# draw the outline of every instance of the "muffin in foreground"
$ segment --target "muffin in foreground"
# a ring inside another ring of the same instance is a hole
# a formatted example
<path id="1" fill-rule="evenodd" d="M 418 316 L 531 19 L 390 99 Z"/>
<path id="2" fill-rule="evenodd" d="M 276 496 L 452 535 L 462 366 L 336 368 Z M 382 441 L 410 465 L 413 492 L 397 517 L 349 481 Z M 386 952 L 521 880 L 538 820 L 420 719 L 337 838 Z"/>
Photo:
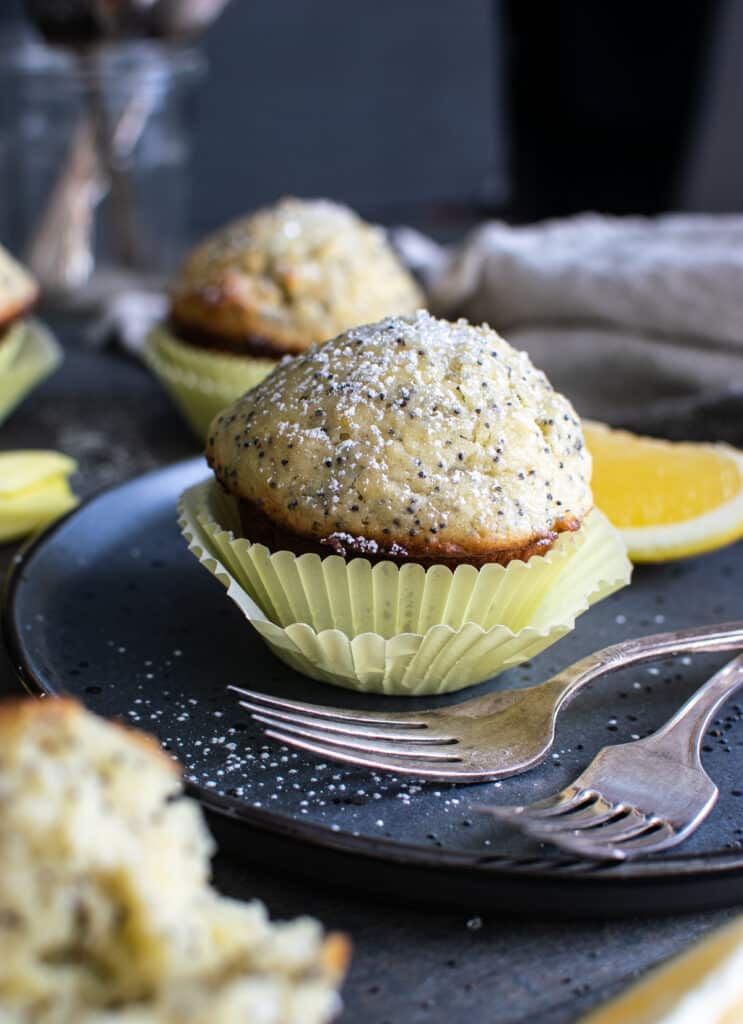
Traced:
<path id="1" fill-rule="evenodd" d="M 590 484 L 591 463 L 575 411 L 522 352 L 518 352 L 488 327 L 446 322 L 421 311 L 412 318 L 391 318 L 351 330 L 281 369 L 217 418 L 207 442 L 207 458 L 222 486 L 239 501 L 245 536 L 274 550 L 310 551 L 423 564 L 503 564 L 547 552 L 563 530 L 577 530 L 592 507 Z"/>
<path id="2" fill-rule="evenodd" d="M 0 423 L 33 388 L 52 372 L 62 359 L 61 350 L 46 328 L 29 316 L 38 297 L 38 286 L 30 274 L 0 246 Z"/>
<path id="3" fill-rule="evenodd" d="M 488 327 L 442 321 L 423 313 L 355 328 L 285 365 L 213 421 L 206 454 L 217 479 L 191 487 L 180 501 L 180 524 L 194 554 L 228 589 L 228 593 L 278 656 L 312 677 L 354 688 L 401 694 L 442 693 L 478 682 L 537 653 L 568 631 L 585 608 L 628 582 L 630 567 L 620 535 L 592 505 L 589 458 L 574 409 L 529 362 Z"/>
<path id="4" fill-rule="evenodd" d="M 72 700 L 15 701 L 0 706 L 0 945 L 0 1020 L 9 1024 L 126 1024 L 245 1024 L 246 1020 L 275 1024 L 318 1024 L 331 1020 L 339 1006 L 336 991 L 347 960 L 347 942 L 341 935 L 324 937 L 317 923 L 307 918 L 279 925 L 269 923 L 261 903 L 244 904 L 220 897 L 208 884 L 208 864 L 213 845 L 197 805 L 184 797 L 177 767 L 152 739 L 93 717 Z"/>
<path id="5" fill-rule="evenodd" d="M 423 296 L 378 227 L 366 223 L 347 207 L 325 200 L 286 199 L 226 226 L 197 246 L 184 263 L 172 287 L 169 320 L 153 334 L 147 349 L 151 363 L 169 385 L 167 370 L 176 382 L 170 387 L 177 399 L 177 382 L 185 376 L 193 391 L 202 388 L 202 405 L 209 401 L 212 414 L 263 379 L 285 355 L 296 355 L 350 327 L 388 315 L 412 312 L 423 303 Z M 197 404 L 198 395 L 183 393 L 180 400 L 184 410 Z M 202 413 L 198 422 L 204 434 Z"/>

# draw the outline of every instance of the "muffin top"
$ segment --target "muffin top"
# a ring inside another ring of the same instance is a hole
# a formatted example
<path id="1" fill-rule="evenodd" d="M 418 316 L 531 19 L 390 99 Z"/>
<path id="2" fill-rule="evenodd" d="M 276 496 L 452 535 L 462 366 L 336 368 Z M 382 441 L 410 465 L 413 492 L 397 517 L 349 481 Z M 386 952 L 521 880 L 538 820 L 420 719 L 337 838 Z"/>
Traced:
<path id="1" fill-rule="evenodd" d="M 33 278 L 5 249 L 0 246 L 0 332 L 32 306 L 38 296 L 38 288 Z"/>
<path id="2" fill-rule="evenodd" d="M 584 445 L 580 423 L 569 401 L 552 388 L 544 374 L 489 327 L 446 322 L 421 311 L 411 317 L 394 317 L 353 329 L 291 361 L 285 361 L 266 380 L 214 419 L 208 436 L 207 457 L 222 485 L 254 513 L 258 524 L 267 519 L 281 531 L 345 555 L 357 553 L 428 562 L 508 560 L 547 550 L 560 530 L 577 528 L 592 505 L 590 456 Z"/>
<path id="3" fill-rule="evenodd" d="M 423 303 L 422 294 L 389 245 L 382 229 L 363 222 L 352 210 L 329 201 L 288 198 L 233 223 L 206 239 L 189 255 L 173 287 L 171 297 L 171 321 L 177 334 L 198 344 L 230 350 L 279 355 L 303 352 L 310 344 L 328 339 L 352 326 L 388 315 L 410 313 Z"/>

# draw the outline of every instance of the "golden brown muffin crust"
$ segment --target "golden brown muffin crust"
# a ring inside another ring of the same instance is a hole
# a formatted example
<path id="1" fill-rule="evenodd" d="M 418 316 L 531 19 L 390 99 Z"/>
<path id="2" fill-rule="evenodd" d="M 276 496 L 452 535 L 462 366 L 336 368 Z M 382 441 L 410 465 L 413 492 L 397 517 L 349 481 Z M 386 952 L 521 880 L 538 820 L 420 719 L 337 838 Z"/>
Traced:
<path id="1" fill-rule="evenodd" d="M 7 740 L 10 735 L 21 733 L 31 725 L 44 723 L 52 725 L 73 724 L 86 713 L 78 701 L 68 697 L 51 698 L 41 697 L 37 699 L 13 698 L 0 700 L 0 732 Z M 182 773 L 179 764 L 165 752 L 153 736 L 125 725 L 115 720 L 109 720 L 108 725 L 111 730 L 116 730 L 127 741 L 150 757 L 158 761 L 161 768 L 170 773 L 176 778 L 180 778 Z"/>
<path id="2" fill-rule="evenodd" d="M 393 318 L 354 329 L 282 366 L 215 420 L 209 434 L 206 457 L 224 488 L 241 501 L 245 536 L 270 546 L 433 564 L 502 562 L 546 552 L 560 531 L 576 529 L 591 508 L 590 463 L 577 416 L 567 399 L 553 390 L 543 374 L 488 327 L 442 321 L 421 312 L 410 318 Z"/>
<path id="3" fill-rule="evenodd" d="M 362 557 L 374 564 L 381 561 L 391 561 L 399 565 L 412 562 L 428 568 L 434 565 L 443 565 L 453 570 L 459 565 L 466 564 L 479 568 L 488 563 L 507 565 L 512 560 L 528 561 L 533 556 L 547 554 L 561 531 L 579 529 L 580 523 L 577 519 L 561 521 L 555 529 L 520 546 L 473 552 L 453 543 L 434 542 L 424 537 L 416 545 L 415 538 L 406 539 L 404 544 L 397 541 L 391 544 L 388 537 L 374 536 L 355 537 L 342 533 L 331 534 L 318 540 L 278 526 L 258 504 L 239 499 L 238 508 L 243 534 L 253 542 L 263 544 L 272 551 L 289 550 L 296 554 L 314 553 L 324 557 L 330 554 L 337 554 L 345 558 Z"/>
<path id="4" fill-rule="evenodd" d="M 352 326 L 388 315 L 412 312 L 423 303 L 423 295 L 390 246 L 382 230 L 363 221 L 352 210 L 330 201 L 289 198 L 230 224 L 202 242 L 186 260 L 172 288 L 170 318 L 178 336 L 194 344 L 250 354 L 275 357 L 302 352 L 313 342 L 323 341 Z"/>
<path id="5" fill-rule="evenodd" d="M 0 335 L 6 331 L 15 321 L 27 313 L 38 299 L 38 286 L 31 276 L 7 251 L 0 247 Z"/>
<path id="6" fill-rule="evenodd" d="M 248 355 L 254 358 L 279 360 L 287 355 L 300 355 L 307 346 L 294 345 L 290 346 L 277 345 L 273 339 L 254 335 L 238 338 L 217 334 L 210 330 L 194 326 L 171 315 L 167 326 L 177 341 L 183 342 L 196 348 L 244 356 Z"/>
<path id="7" fill-rule="evenodd" d="M 184 796 L 176 763 L 149 737 L 98 719 L 73 700 L 45 699 L 0 703 L 0 1020 L 22 1024 L 125 1024 L 228 1024 L 259 1020 L 279 1024 L 326 1024 L 338 1014 L 338 988 L 349 959 L 350 944 L 342 934 L 324 934 L 318 923 L 307 917 L 273 924 L 259 902 L 244 903 L 222 897 L 209 885 L 209 860 L 214 848 L 198 804 Z"/>

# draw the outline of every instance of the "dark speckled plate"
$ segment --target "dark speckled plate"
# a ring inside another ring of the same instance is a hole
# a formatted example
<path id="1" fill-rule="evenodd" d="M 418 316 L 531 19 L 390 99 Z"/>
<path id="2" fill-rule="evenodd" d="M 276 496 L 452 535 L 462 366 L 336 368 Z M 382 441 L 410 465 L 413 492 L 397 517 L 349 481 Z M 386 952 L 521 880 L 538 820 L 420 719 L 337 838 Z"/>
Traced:
<path id="1" fill-rule="evenodd" d="M 722 791 L 709 820 L 678 853 L 625 865 L 593 866 L 568 860 L 470 811 L 475 803 L 530 801 L 555 791 L 579 773 L 603 744 L 632 739 L 655 729 L 726 657 L 708 656 L 646 666 L 609 677 L 581 695 L 561 717 L 554 752 L 543 766 L 519 778 L 473 787 L 421 784 L 319 761 L 266 741 L 226 689 L 229 682 L 324 703 L 373 708 L 414 707 L 450 702 L 457 697 L 414 701 L 357 695 L 312 682 L 276 661 L 222 590 L 189 553 L 176 525 L 175 502 L 181 491 L 206 473 L 200 459 L 146 475 L 98 496 L 38 539 L 18 560 L 7 587 L 3 623 L 11 655 L 25 684 L 46 694 L 74 693 L 92 709 L 155 733 L 184 765 L 189 787 L 209 811 L 220 838 L 243 856 L 386 897 L 460 906 L 470 913 L 494 909 L 525 914 L 587 916 L 688 910 L 743 901 L 743 708 L 730 703 L 707 737 L 704 762 Z M 538 682 L 595 648 L 635 635 L 742 617 L 743 544 L 714 555 L 665 567 L 637 569 L 634 584 L 582 616 L 575 631 L 539 658 L 469 692 Z"/>

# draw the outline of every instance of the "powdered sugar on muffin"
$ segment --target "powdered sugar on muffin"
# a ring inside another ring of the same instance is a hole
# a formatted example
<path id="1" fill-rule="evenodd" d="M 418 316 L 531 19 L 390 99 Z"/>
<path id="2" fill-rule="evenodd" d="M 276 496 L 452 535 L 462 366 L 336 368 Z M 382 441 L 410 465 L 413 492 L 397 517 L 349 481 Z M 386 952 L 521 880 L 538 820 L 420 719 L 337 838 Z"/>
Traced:
<path id="1" fill-rule="evenodd" d="M 437 560 L 480 558 L 496 561 L 547 548 L 561 530 L 577 528 L 591 507 L 590 462 L 577 415 L 567 399 L 552 388 L 544 374 L 486 325 L 476 327 L 462 320 L 453 324 L 421 312 L 411 317 L 393 317 L 354 329 L 286 364 L 214 420 L 207 447 L 208 458 L 224 487 L 282 530 L 345 554 L 368 553 L 372 542 L 382 554 Z"/>
<path id="2" fill-rule="evenodd" d="M 176 333 L 197 343 L 266 355 L 303 352 L 311 343 L 325 340 L 350 327 L 388 315 L 413 312 L 423 301 L 422 294 L 395 254 L 381 229 L 365 222 L 347 207 L 330 201 L 289 198 L 236 221 L 207 238 L 189 255 L 172 289 L 171 316 Z"/>

